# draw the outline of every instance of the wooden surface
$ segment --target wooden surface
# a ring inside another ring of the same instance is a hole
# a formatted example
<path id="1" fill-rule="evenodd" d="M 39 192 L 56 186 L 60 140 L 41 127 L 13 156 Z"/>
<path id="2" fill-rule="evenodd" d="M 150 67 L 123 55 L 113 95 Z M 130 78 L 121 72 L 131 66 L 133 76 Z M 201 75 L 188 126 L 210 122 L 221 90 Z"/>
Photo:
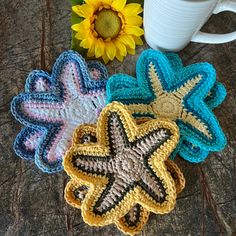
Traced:
<path id="1" fill-rule="evenodd" d="M 0 0 L 0 160 L 0 235 L 53 235 L 106 236 L 121 235 L 114 225 L 102 228 L 92 228 L 83 223 L 79 210 L 74 209 L 65 203 L 63 196 L 63 189 L 67 181 L 65 172 L 53 175 L 44 174 L 35 167 L 34 163 L 22 160 L 15 155 L 12 149 L 12 144 L 16 135 L 20 129 L 19 123 L 14 120 L 9 109 L 12 98 L 23 90 L 25 79 L 28 73 L 33 69 L 44 69 L 50 71 L 56 57 L 70 46 L 70 5 L 68 0 Z M 172 213 L 162 216 L 151 215 L 150 219 L 142 234 L 150 236 L 163 235 L 233 235 L 236 231 L 236 42 L 220 45 L 191 44 L 180 54 L 185 64 L 203 61 L 207 61 L 213 64 L 218 72 L 218 79 L 226 85 L 228 93 L 226 101 L 215 112 L 228 138 L 228 146 L 223 152 L 211 154 L 204 163 L 196 165 L 190 164 L 179 158 L 175 159 L 183 171 L 187 180 L 186 188 L 178 198 L 176 208 Z M 236 16 L 231 13 L 225 13 L 211 18 L 205 29 L 212 32 L 229 32 L 236 29 Z M 126 58 L 123 64 L 115 62 L 108 65 L 110 74 L 121 72 L 134 75 L 137 56 Z M 145 46 L 137 51 L 140 53 Z"/>

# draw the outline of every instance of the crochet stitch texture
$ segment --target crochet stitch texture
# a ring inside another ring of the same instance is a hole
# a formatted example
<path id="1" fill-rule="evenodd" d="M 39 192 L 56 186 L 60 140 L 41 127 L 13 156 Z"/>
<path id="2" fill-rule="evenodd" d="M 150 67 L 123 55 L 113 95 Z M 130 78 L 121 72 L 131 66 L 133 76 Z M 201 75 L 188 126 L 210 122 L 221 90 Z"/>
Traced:
<path id="1" fill-rule="evenodd" d="M 130 113 L 122 104 L 114 102 L 106 107 L 100 115 L 97 125 L 96 135 L 98 143 L 79 144 L 72 146 L 63 160 L 64 168 L 68 175 L 77 182 L 81 182 L 85 185 L 89 186 L 88 193 L 86 194 L 81 207 L 82 215 L 85 222 L 91 225 L 100 226 L 111 224 L 128 213 L 133 206 L 138 203 L 149 211 L 156 213 L 168 213 L 173 209 L 176 199 L 176 191 L 175 182 L 167 170 L 164 162 L 173 150 L 177 144 L 179 136 L 178 129 L 174 122 L 163 120 L 151 120 L 140 125 L 137 125 Z"/>
<path id="2" fill-rule="evenodd" d="M 198 162 L 203 160 L 207 155 L 209 151 L 218 151 L 224 148 L 226 141 L 224 134 L 220 127 L 219 123 L 210 109 L 221 103 L 224 98 L 226 93 L 224 87 L 220 84 L 216 83 L 216 76 L 214 68 L 209 63 L 198 63 L 183 68 L 181 64 L 177 59 L 171 64 L 167 57 L 163 53 L 152 50 L 148 50 L 143 52 L 137 64 L 137 79 L 127 75 L 120 74 L 111 76 L 107 85 L 107 99 L 108 103 L 114 101 L 119 101 L 127 105 L 133 114 L 139 116 L 164 117 L 176 121 L 180 129 L 181 138 L 177 151 L 186 159 L 192 162 Z M 191 156 L 191 150 L 196 150 L 196 156 Z M 192 144 L 186 143 L 183 146 L 183 141 L 187 141 Z M 217 91 L 223 91 L 222 95 Z M 174 57 L 173 53 L 170 57 Z"/>
<path id="3" fill-rule="evenodd" d="M 13 99 L 11 108 L 12 112 L 16 119 L 26 126 L 18 135 L 14 144 L 14 149 L 19 156 L 26 159 L 34 159 L 37 166 L 45 172 L 52 173 L 62 170 L 62 160 L 65 153 L 70 146 L 73 132 L 77 125 L 84 123 L 95 123 L 100 112 L 105 105 L 105 88 L 108 75 L 105 66 L 98 62 L 92 61 L 87 65 L 82 57 L 77 53 L 72 51 L 68 51 L 61 54 L 54 65 L 51 76 L 47 73 L 43 71 L 33 71 L 26 80 L 25 93 L 20 94 Z"/>
<path id="4" fill-rule="evenodd" d="M 149 212 L 144 208 L 137 203 L 127 214 L 115 222 L 114 222 L 120 230 L 126 234 L 134 235 L 140 233 L 145 225 L 147 221 L 149 216 Z M 76 182 L 75 180 L 71 180 L 67 185 L 65 191 L 65 198 L 68 203 L 72 206 L 80 209 L 83 201 L 88 191 L 88 187 L 81 182 Z M 91 126 L 81 125 L 75 130 L 72 143 L 72 146 L 79 144 L 88 143 L 97 143 L 96 132 L 96 126 Z M 185 185 L 185 181 L 184 177 L 182 173 L 178 167 L 174 162 L 170 160 L 166 160 L 165 162 L 167 169 L 170 173 L 175 182 L 176 186 L 176 192 L 179 193 L 184 189 Z M 139 124 L 147 121 L 140 121 L 140 120 L 136 122 Z"/>
<path id="5" fill-rule="evenodd" d="M 209 151 L 201 148 L 195 145 L 194 145 L 190 142 L 189 141 L 180 139 L 180 141 L 177 147 L 171 155 L 171 158 L 174 159 L 177 153 L 178 153 L 186 160 L 197 163 L 205 160 L 209 154 Z M 214 86 L 211 89 L 208 95 L 204 100 L 208 107 L 212 110 L 219 106 L 224 100 L 227 94 L 226 90 L 223 84 L 219 82 L 215 82 Z M 183 64 L 181 58 L 175 53 L 165 53 L 165 55 L 168 59 L 173 69 L 173 70 L 177 72 L 183 68 Z"/>

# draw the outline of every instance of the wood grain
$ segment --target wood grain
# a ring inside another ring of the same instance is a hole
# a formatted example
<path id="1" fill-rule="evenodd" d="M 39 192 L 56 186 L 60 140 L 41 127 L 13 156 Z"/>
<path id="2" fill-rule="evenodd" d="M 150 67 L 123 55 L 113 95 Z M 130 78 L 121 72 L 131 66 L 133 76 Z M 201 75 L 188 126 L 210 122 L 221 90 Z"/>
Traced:
<path id="1" fill-rule="evenodd" d="M 0 151 L 0 235 L 12 236 L 17 235 L 49 235 L 112 236 L 122 235 L 114 226 L 99 228 L 90 227 L 83 223 L 79 210 L 74 209 L 65 203 L 63 196 L 63 189 L 67 181 L 67 175 L 63 172 L 53 175 L 44 174 L 35 167 L 34 163 L 21 160 L 13 153 L 12 144 L 16 135 L 20 129 L 19 123 L 14 120 L 10 112 L 10 103 L 13 97 L 23 90 L 26 76 L 33 69 L 42 69 L 50 71 L 54 61 L 60 53 L 70 48 L 70 2 L 63 0 L 0 0 Z M 180 53 L 185 65 L 201 61 L 207 61 L 213 64 L 218 72 L 218 79 L 226 85 L 228 93 L 228 98 L 215 112 L 228 138 L 228 146 L 222 153 L 212 153 L 204 163 L 196 165 L 190 164 L 177 157 L 177 162 L 183 171 L 187 180 L 186 188 L 178 198 L 176 209 L 168 215 L 152 215 L 142 234 L 143 236 L 170 235 L 232 235 L 236 233 L 236 101 L 236 42 L 220 45 L 191 44 Z M 224 13 L 211 18 L 209 22 L 203 29 L 212 32 L 229 32 L 236 29 L 236 16 L 230 13 Z M 120 72 L 135 75 L 135 66 L 138 56 L 127 57 L 123 64 L 113 61 L 108 67 L 110 74 Z M 147 47 L 146 45 L 138 49 L 138 54 Z"/>

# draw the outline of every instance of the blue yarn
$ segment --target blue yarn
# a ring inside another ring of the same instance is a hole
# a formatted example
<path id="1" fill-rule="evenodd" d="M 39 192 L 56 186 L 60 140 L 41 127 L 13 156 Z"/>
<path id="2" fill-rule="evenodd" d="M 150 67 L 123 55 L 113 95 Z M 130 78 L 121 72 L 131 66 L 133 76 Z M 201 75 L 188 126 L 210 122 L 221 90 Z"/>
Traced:
<path id="1" fill-rule="evenodd" d="M 106 67 L 101 63 L 97 61 L 91 61 L 87 64 L 83 58 L 76 52 L 70 50 L 61 54 L 54 65 L 51 76 L 46 72 L 40 70 L 36 70 L 30 73 L 26 81 L 25 88 L 25 93 L 20 94 L 13 99 L 11 106 L 11 112 L 16 119 L 25 126 L 16 137 L 13 147 L 17 155 L 24 159 L 31 160 L 35 160 L 36 165 L 43 171 L 47 173 L 52 173 L 57 172 L 63 169 L 61 160 L 51 163 L 45 158 L 47 151 L 57 134 L 61 129 L 63 124 L 59 122 L 48 122 L 31 119 L 22 111 L 22 103 L 26 101 L 35 101 L 42 102 L 47 101 L 51 103 L 61 104 L 63 102 L 66 95 L 64 91 L 64 86 L 58 79 L 64 68 L 67 63 L 72 62 L 76 65 L 76 70 L 79 75 L 81 94 L 85 95 L 94 93 L 105 90 L 108 74 Z M 32 136 L 38 131 L 42 134 L 40 138 L 36 149 L 28 150 L 24 143 Z M 93 80 L 88 72 L 94 69 L 100 71 L 100 76 L 99 80 Z M 38 89 L 36 85 L 39 80 L 46 86 Z"/>
<path id="2" fill-rule="evenodd" d="M 215 83 L 216 76 L 214 68 L 209 63 L 200 63 L 184 67 L 182 66 L 182 62 L 176 54 L 167 54 L 166 56 L 160 52 L 152 50 L 146 50 L 141 56 L 138 62 L 136 71 L 137 79 L 123 74 L 112 75 L 107 84 L 107 103 L 114 101 L 119 101 L 126 104 L 148 104 L 154 100 L 156 95 L 155 94 L 149 79 L 148 70 L 149 63 L 152 62 L 154 65 L 163 87 L 167 91 L 172 91 L 184 84 L 185 82 L 199 74 L 203 75 L 203 78 L 184 99 L 184 104 L 186 109 L 191 112 L 207 124 L 213 139 L 211 140 L 206 137 L 193 127 L 188 124 L 186 124 L 181 120 L 176 120 L 176 122 L 179 126 L 181 135 L 180 144 L 173 155 L 177 152 L 185 159 L 192 162 L 199 162 L 205 159 L 209 152 L 222 150 L 226 144 L 226 139 L 223 132 L 220 127 L 219 123 L 210 109 L 212 109 L 220 104 L 224 100 L 226 93 L 224 86 L 219 83 Z M 210 91 L 211 89 L 211 95 L 207 96 Z M 125 87 L 121 86 L 125 83 Z"/>
<path id="3" fill-rule="evenodd" d="M 14 142 L 13 148 L 14 148 L 16 154 L 22 158 L 28 160 L 34 160 L 35 155 L 36 151 L 35 149 L 29 150 L 25 145 L 25 141 L 29 139 L 30 137 L 31 136 L 40 131 L 34 128 L 26 127 L 24 127 L 17 136 Z"/>

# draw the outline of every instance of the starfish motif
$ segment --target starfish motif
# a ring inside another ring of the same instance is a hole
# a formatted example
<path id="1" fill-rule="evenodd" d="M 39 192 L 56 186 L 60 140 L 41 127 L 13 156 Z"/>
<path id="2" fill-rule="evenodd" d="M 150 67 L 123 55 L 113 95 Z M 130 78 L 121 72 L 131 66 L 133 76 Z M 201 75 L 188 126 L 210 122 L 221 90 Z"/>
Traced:
<path id="1" fill-rule="evenodd" d="M 115 223 L 120 230 L 126 234 L 134 235 L 140 233 L 145 225 L 148 219 L 149 215 L 149 211 L 148 211 L 140 205 L 136 204 L 126 215 L 115 222 Z M 88 186 L 81 182 L 77 182 L 74 180 L 70 180 L 66 187 L 65 192 L 65 198 L 68 203 L 73 206 L 80 209 L 83 201 L 85 197 L 88 192 Z M 80 125 L 75 131 L 73 137 L 72 146 L 79 144 L 97 143 L 96 130 L 96 125 Z M 167 169 L 171 175 L 175 182 L 177 195 L 184 189 L 185 185 L 185 180 L 183 175 L 181 171 L 176 164 L 172 161 L 168 159 L 165 163 Z M 141 124 L 148 121 L 148 119 L 136 119 L 137 124 Z"/>
<path id="2" fill-rule="evenodd" d="M 180 129 L 181 138 L 180 139 L 180 145 L 177 149 L 183 151 L 188 157 L 191 162 L 191 157 L 187 151 L 192 148 L 189 146 L 182 150 L 182 144 L 184 140 L 190 142 L 192 146 L 198 147 L 206 153 L 210 151 L 218 151 L 224 148 L 226 141 L 224 134 L 217 120 L 205 101 L 206 99 L 209 103 L 216 104 L 222 102 L 225 96 L 215 99 L 207 99 L 207 97 L 211 96 L 210 92 L 214 85 L 216 76 L 214 68 L 209 63 L 202 63 L 196 64 L 186 67 L 181 67 L 180 62 L 172 65 L 177 66 L 178 70 L 174 71 L 168 59 L 163 53 L 152 50 L 146 50 L 141 56 L 137 64 L 137 79 L 131 77 L 126 75 L 119 74 L 111 77 L 107 85 L 107 102 L 119 101 L 127 105 L 128 109 L 135 115 L 167 118 L 176 121 Z"/>
<path id="3" fill-rule="evenodd" d="M 14 149 L 17 155 L 24 159 L 29 160 L 35 160 L 35 156 L 38 148 L 40 144 L 41 139 L 46 133 L 41 129 L 32 128 L 28 127 L 24 127 L 21 131 L 17 136 L 14 143 Z M 31 72 L 26 81 L 25 90 L 26 93 L 45 92 L 53 92 L 56 88 L 52 86 L 52 83 L 50 75 L 43 71 L 38 70 Z M 107 78 L 107 72 L 105 66 L 101 63 L 97 61 L 90 61 L 86 64 L 88 64 L 89 73 L 92 80 L 97 81 Z"/>
<path id="4" fill-rule="evenodd" d="M 29 140 L 28 144 L 34 142 L 34 146 L 25 144 L 24 148 L 16 152 L 30 158 L 35 156 L 35 161 L 39 168 L 46 172 L 50 173 L 62 170 L 62 160 L 65 153 L 71 144 L 71 137 L 76 126 L 83 123 L 95 123 L 100 112 L 105 105 L 105 89 L 107 77 L 107 72 L 105 67 L 101 64 L 97 62 L 91 62 L 88 66 L 79 54 L 72 51 L 68 51 L 63 53 L 57 60 L 54 66 L 51 77 L 46 72 L 39 71 L 35 71 L 31 73 L 27 80 L 25 88 L 26 92 L 19 95 L 14 98 L 12 104 L 12 113 L 21 123 L 27 126 L 18 136 L 14 144 L 16 151 L 20 144 L 19 140 Z"/>
<path id="5" fill-rule="evenodd" d="M 89 191 L 85 198 L 81 209 L 84 220 L 89 224 L 100 226 L 112 223 L 126 214 L 137 203 L 141 205 L 149 211 L 156 213 L 166 213 L 172 210 L 174 206 L 176 197 L 176 191 L 174 182 L 166 169 L 164 162 L 175 147 L 178 141 L 178 130 L 175 124 L 169 121 L 155 120 L 148 121 L 142 125 L 137 126 L 129 112 L 120 103 L 112 103 L 105 108 L 101 114 L 98 121 L 97 136 L 98 140 L 96 144 L 90 144 L 86 145 L 82 144 L 74 146 L 67 153 L 64 160 L 64 169 L 71 177 L 77 181 L 82 181 L 89 185 Z"/>

